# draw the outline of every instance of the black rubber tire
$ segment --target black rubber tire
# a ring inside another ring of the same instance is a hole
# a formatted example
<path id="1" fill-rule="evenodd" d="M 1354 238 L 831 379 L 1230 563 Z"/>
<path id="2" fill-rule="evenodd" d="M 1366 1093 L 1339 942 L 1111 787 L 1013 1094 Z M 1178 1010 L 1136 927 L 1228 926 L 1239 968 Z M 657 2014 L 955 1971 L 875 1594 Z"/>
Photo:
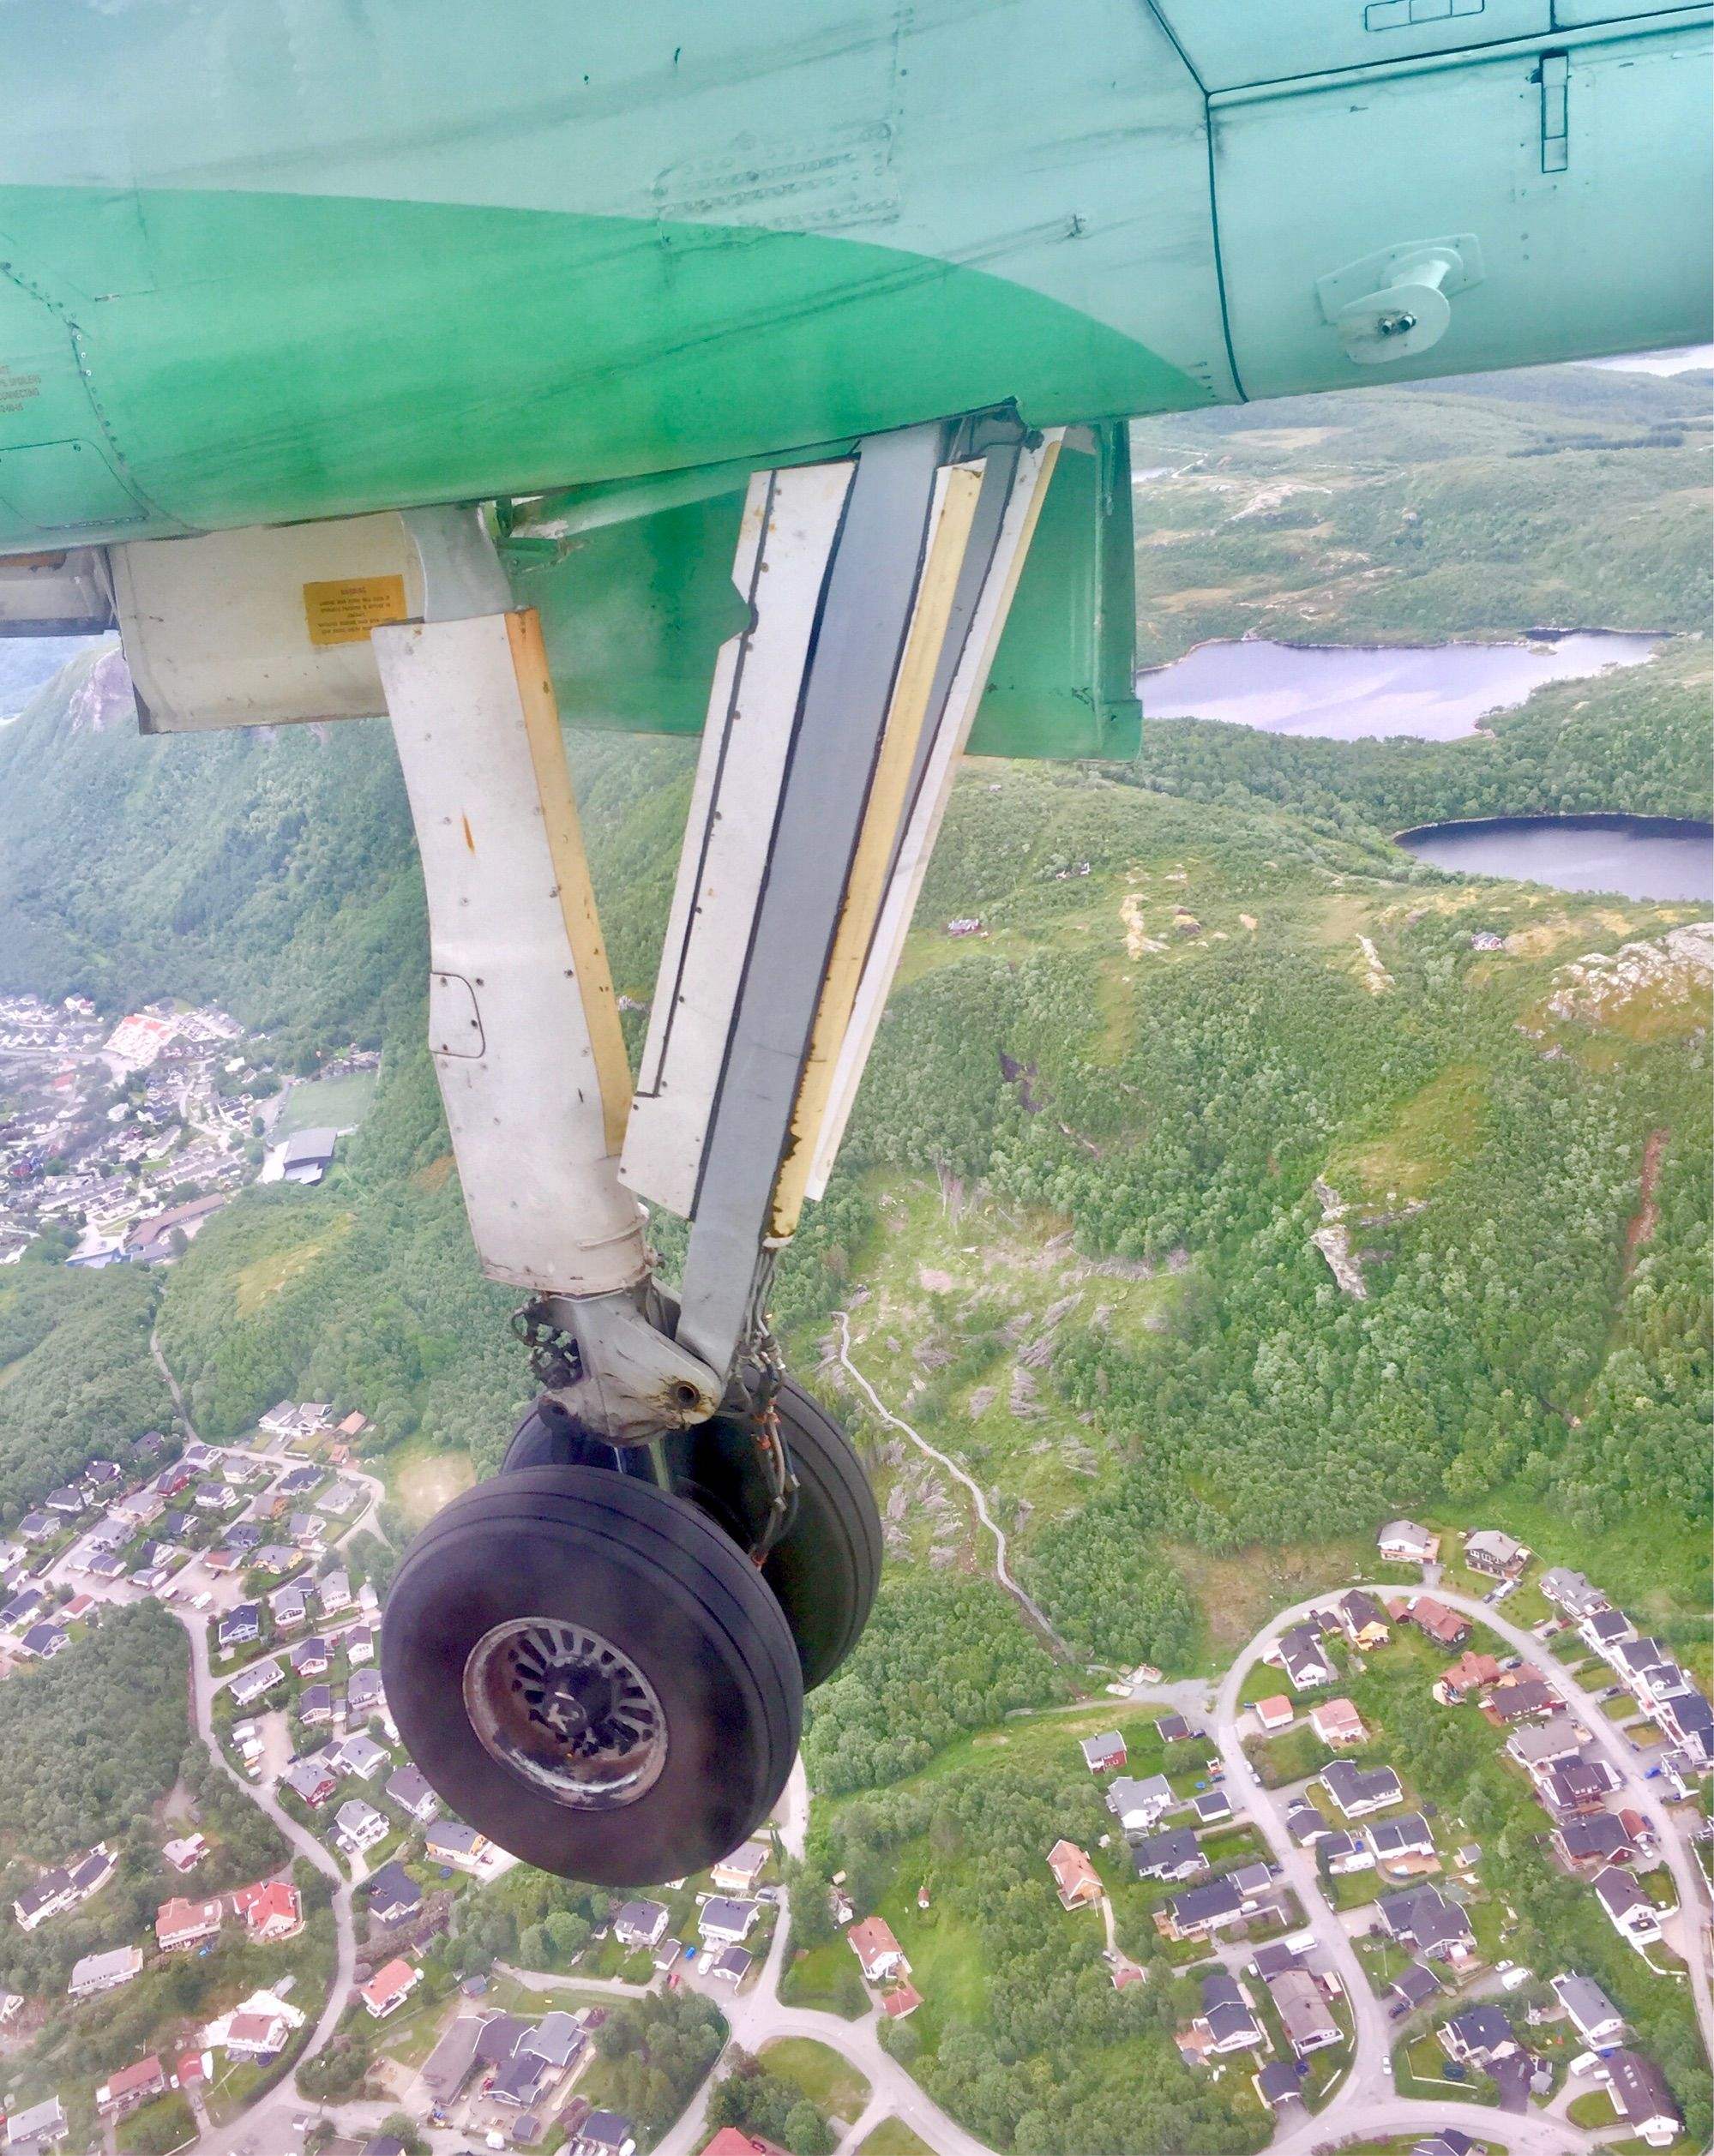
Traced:
<path id="1" fill-rule="evenodd" d="M 626 1473 L 628 1461 L 647 1466 L 647 1454 L 617 1448 L 590 1434 L 580 1422 L 552 1396 L 544 1395 L 532 1404 L 515 1428 L 502 1460 L 501 1472 L 505 1474 L 522 1468 L 546 1466 L 589 1466 Z M 651 1480 L 653 1473 L 643 1473 L 639 1479 Z"/>
<path id="2" fill-rule="evenodd" d="M 765 1820 L 785 1786 L 797 1750 L 803 1691 L 795 1643 L 772 1591 L 725 1534 L 688 1499 L 596 1466 L 524 1467 L 469 1490 L 438 1515 L 406 1552 L 388 1594 L 381 1655 L 388 1705 L 406 1748 L 430 1784 L 457 1815 L 496 1844 L 540 1868 L 604 1887 L 634 1887 L 689 1876 L 730 1853 Z M 667 1727 L 666 1756 L 658 1780 L 629 1804 L 605 1811 L 568 1809 L 490 1754 L 478 1736 L 463 1699 L 463 1675 L 472 1649 L 493 1626 L 528 1616 L 559 1618 L 597 1631 L 629 1657 L 655 1689 Z"/>
<path id="3" fill-rule="evenodd" d="M 784 1379 L 776 1401 L 787 1452 L 798 1484 L 791 1516 L 763 1565 L 761 1576 L 776 1595 L 797 1643 L 805 1692 L 826 1683 L 851 1654 L 868 1622 L 878 1587 L 883 1555 L 882 1528 L 866 1471 L 839 1423 L 789 1375 Z M 676 1484 L 744 1543 L 754 1542 L 761 1524 L 754 1498 L 755 1474 L 748 1465 L 749 1434 L 735 1419 L 718 1418 L 667 1442 Z M 752 1493 L 741 1506 L 733 1493 L 742 1488 Z"/>

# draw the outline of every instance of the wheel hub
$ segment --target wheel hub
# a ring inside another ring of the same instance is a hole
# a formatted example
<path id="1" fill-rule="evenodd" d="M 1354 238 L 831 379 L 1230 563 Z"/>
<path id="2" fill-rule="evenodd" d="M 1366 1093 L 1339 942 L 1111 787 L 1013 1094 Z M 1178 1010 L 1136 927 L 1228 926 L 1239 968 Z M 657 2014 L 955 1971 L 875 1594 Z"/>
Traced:
<path id="1" fill-rule="evenodd" d="M 472 1727 L 489 1755 L 568 1809 L 610 1810 L 634 1802 L 655 1783 L 666 1761 L 667 1728 L 660 1702 L 647 1677 L 629 1657 L 599 1634 L 560 1619 L 537 1617 L 510 1620 L 490 1630 L 470 1652 L 464 1673 L 463 1696 Z"/>

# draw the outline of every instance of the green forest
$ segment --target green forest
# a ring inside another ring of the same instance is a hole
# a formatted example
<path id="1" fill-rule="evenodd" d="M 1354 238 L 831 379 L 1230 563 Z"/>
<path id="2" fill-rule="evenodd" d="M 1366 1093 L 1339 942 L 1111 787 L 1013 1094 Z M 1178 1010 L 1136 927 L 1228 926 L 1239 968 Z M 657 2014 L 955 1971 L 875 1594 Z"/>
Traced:
<path id="1" fill-rule="evenodd" d="M 0 1526 L 10 1527 L 51 1490 L 80 1474 L 92 1459 L 121 1456 L 131 1442 L 149 1430 L 167 1428 L 172 1412 L 170 1392 L 148 1351 L 159 1277 L 123 1268 L 92 1272 L 29 1264 L 14 1268 L 0 1282 Z"/>

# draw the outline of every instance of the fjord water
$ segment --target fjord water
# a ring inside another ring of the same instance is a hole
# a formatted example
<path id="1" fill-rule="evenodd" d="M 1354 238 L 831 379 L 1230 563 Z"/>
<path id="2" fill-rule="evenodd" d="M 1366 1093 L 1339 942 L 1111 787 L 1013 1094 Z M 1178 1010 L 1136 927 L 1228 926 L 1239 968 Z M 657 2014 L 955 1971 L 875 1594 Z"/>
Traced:
<path id="1" fill-rule="evenodd" d="M 1697 821 L 1618 815 L 1493 819 L 1430 826 L 1399 833 L 1396 843 L 1416 857 L 1450 872 L 1525 880 L 1561 890 L 1615 892 L 1633 899 L 1714 903 L 1714 826 Z"/>
<path id="2" fill-rule="evenodd" d="M 1549 682 L 1584 676 L 1646 660 L 1662 639 L 1643 634 L 1579 631 L 1525 642 L 1389 648 L 1288 646 L 1260 640 L 1209 643 L 1140 679 L 1139 689 L 1146 718 L 1195 718 L 1245 724 L 1269 732 L 1338 740 L 1397 735 L 1442 742 L 1470 735 L 1486 713 L 1521 705 L 1534 689 Z"/>

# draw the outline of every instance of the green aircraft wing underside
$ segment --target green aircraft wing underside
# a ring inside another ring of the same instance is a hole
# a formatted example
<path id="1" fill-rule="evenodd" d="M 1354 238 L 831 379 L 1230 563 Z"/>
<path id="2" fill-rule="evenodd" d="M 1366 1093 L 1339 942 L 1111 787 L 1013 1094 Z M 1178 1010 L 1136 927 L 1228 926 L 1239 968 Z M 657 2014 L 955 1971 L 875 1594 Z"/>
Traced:
<path id="1" fill-rule="evenodd" d="M 22 547 L 48 534 L 120 537 L 511 493 L 659 467 L 664 438 L 683 466 L 767 452 L 782 443 L 831 441 L 1013 399 L 1032 423 L 1202 404 L 1208 392 L 1156 355 L 1062 303 L 982 270 L 847 238 L 569 214 L 297 195 L 167 192 L 109 200 L 120 213 L 138 207 L 147 242 L 126 290 L 88 292 L 30 273 L 27 263 L 88 260 L 87 230 L 101 206 L 81 190 L 0 189 L 0 230 L 11 243 L 0 313 L 0 546 Z M 96 283 L 125 266 L 96 261 L 84 273 Z"/>

